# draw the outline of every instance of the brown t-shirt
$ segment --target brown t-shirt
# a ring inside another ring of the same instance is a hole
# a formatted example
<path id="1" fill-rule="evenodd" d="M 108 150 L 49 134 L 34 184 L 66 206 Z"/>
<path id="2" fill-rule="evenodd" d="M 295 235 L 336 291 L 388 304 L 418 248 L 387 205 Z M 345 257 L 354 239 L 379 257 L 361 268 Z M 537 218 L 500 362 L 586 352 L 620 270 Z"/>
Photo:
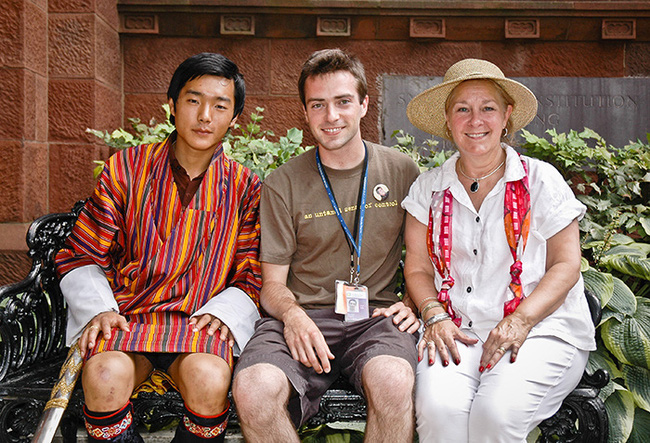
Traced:
<path id="1" fill-rule="evenodd" d="M 260 206 L 261 240 L 260 260 L 268 263 L 290 265 L 287 286 L 295 295 L 300 305 L 306 308 L 330 308 L 334 306 L 334 292 L 335 280 L 350 280 L 350 249 L 343 230 L 333 210 L 317 169 L 314 150 L 310 150 L 279 168 L 267 177 L 263 184 Z M 361 268 L 360 283 L 369 287 L 369 298 L 372 306 L 388 306 L 398 300 L 394 293 L 396 274 L 402 250 L 405 213 L 400 204 L 419 172 L 417 165 L 407 156 L 392 149 L 368 142 L 368 179 L 363 240 L 361 252 Z M 353 232 L 360 181 L 363 164 L 350 170 L 337 170 L 325 168 L 344 219 L 349 229 Z"/>

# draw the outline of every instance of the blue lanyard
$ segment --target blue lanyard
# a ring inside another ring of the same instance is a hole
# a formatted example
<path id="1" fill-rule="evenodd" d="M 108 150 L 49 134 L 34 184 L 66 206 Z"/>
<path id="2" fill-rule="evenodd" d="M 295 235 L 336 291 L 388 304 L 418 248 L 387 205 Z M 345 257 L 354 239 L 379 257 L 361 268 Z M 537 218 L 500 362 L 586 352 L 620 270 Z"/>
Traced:
<path id="1" fill-rule="evenodd" d="M 342 216 L 327 175 L 322 165 L 319 153 L 319 148 L 316 149 L 316 162 L 320 176 L 333 208 L 346 237 L 351 253 L 351 272 L 354 265 L 354 253 L 356 253 L 357 259 L 355 283 L 358 283 L 360 272 L 360 259 L 364 224 L 367 182 L 367 177 L 368 157 L 367 148 L 364 142 L 364 150 L 365 150 L 363 170 L 357 203 L 357 209 L 355 221 L 355 232 L 353 237 Z M 358 239 L 355 238 L 358 231 Z"/>

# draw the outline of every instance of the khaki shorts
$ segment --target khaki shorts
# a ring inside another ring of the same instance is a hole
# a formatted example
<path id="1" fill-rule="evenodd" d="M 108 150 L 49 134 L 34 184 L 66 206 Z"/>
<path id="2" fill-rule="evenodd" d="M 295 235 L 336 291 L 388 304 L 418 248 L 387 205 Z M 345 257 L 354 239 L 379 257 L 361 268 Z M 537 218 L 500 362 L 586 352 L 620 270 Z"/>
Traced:
<path id="1" fill-rule="evenodd" d="M 417 362 L 417 351 L 416 346 L 419 333 L 411 334 L 399 331 L 392 321 L 392 317 L 379 317 L 353 322 L 345 322 L 342 315 L 336 314 L 330 309 L 305 311 L 320 329 L 335 359 L 331 361 L 332 369 L 329 373 L 318 374 L 312 369 L 293 359 L 283 336 L 283 323 L 273 318 L 264 318 L 257 321 L 255 333 L 244 350 L 235 367 L 235 376 L 242 370 L 255 364 L 266 363 L 274 365 L 283 371 L 297 394 L 290 399 L 288 409 L 296 428 L 318 412 L 320 398 L 341 375 L 347 378 L 359 393 L 363 395 L 363 387 L 361 377 L 364 365 L 373 357 L 386 355 L 404 359 L 412 366 L 414 375 Z"/>

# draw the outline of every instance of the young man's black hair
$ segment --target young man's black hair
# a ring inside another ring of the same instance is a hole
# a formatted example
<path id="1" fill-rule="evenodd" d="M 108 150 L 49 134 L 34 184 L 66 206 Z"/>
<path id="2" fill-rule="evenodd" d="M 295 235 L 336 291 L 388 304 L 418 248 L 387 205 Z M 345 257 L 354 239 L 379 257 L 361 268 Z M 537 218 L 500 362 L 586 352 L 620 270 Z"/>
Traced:
<path id="1" fill-rule="evenodd" d="M 180 92 L 186 83 L 194 79 L 205 75 L 209 75 L 227 78 L 234 81 L 235 99 L 235 106 L 233 118 L 239 116 L 243 110 L 245 99 L 245 84 L 243 76 L 240 72 L 236 64 L 226 57 L 220 54 L 214 53 L 200 53 L 189 58 L 179 65 L 172 77 L 167 93 L 168 99 L 172 99 L 175 105 Z M 170 116 L 171 123 L 175 124 L 174 116 Z"/>

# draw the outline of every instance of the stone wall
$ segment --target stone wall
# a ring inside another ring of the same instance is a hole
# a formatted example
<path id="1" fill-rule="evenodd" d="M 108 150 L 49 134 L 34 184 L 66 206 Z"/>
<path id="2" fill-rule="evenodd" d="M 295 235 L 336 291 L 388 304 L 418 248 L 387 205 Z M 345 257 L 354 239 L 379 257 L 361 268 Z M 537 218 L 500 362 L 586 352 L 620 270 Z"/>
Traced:
<path id="1" fill-rule="evenodd" d="M 68 210 L 76 200 L 87 197 L 93 188 L 92 160 L 107 157 L 108 151 L 84 132 L 85 128 L 114 129 L 130 117 L 162 119 L 167 85 L 175 67 L 188 56 L 203 51 L 221 52 L 237 62 L 247 81 L 247 99 L 244 118 L 258 106 L 265 107 L 263 126 L 281 134 L 289 127 L 306 128 L 297 95 L 297 77 L 302 62 L 313 50 L 338 46 L 358 54 L 366 66 L 371 104 L 361 129 L 369 141 L 381 140 L 381 74 L 441 76 L 453 62 L 466 57 L 486 58 L 500 66 L 507 76 L 650 77 L 650 1 L 541 1 L 271 0 L 119 0 L 54 0 L 5 0 L 10 4 L 0 12 L 0 92 L 4 112 L 0 116 L 0 251 L 0 284 L 24 249 L 24 232 L 30 220 L 47 212 Z"/>

